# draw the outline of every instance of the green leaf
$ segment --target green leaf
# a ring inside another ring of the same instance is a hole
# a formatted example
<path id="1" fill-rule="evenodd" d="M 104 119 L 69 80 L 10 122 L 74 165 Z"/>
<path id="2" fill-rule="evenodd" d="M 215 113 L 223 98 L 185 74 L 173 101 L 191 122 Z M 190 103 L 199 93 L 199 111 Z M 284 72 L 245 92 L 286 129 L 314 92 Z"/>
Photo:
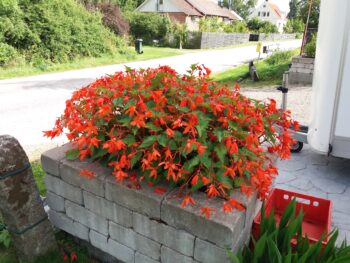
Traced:
<path id="1" fill-rule="evenodd" d="M 123 138 L 122 141 L 129 146 L 131 146 L 134 142 L 135 144 L 136 139 L 134 135 L 130 134 L 129 134 Z"/>
<path id="2" fill-rule="evenodd" d="M 79 154 L 80 151 L 77 149 L 72 149 L 66 152 L 66 159 L 69 160 L 76 160 L 78 158 Z"/>
<path id="3" fill-rule="evenodd" d="M 178 106 L 177 109 L 182 112 L 188 113 L 190 110 L 186 107 L 184 107 Z"/>
<path id="4" fill-rule="evenodd" d="M 133 168 L 136 163 L 138 163 L 141 158 L 142 154 L 143 153 L 139 152 L 133 156 L 130 161 L 131 170 Z"/>
<path id="5" fill-rule="evenodd" d="M 209 121 L 208 120 L 204 118 L 200 118 L 198 123 L 199 124 L 195 126 L 197 130 L 199 137 L 203 137 L 202 136 L 207 129 L 209 124 Z"/>
<path id="6" fill-rule="evenodd" d="M 218 144 L 214 149 L 218 157 L 222 164 L 226 163 L 225 162 L 225 158 L 227 151 L 226 147 L 222 144 Z"/>
<path id="7" fill-rule="evenodd" d="M 199 155 L 200 161 L 206 168 L 211 168 L 212 164 L 212 160 L 213 159 L 209 158 L 209 154 L 208 152 L 204 152 L 200 157 Z"/>
<path id="8" fill-rule="evenodd" d="M 266 233 L 262 235 L 256 243 L 254 249 L 253 263 L 254 262 L 259 262 L 259 260 L 263 255 L 265 250 L 266 242 L 266 237 L 267 237 Z"/>
<path id="9" fill-rule="evenodd" d="M 103 156 L 108 153 L 108 150 L 107 149 L 99 148 L 95 148 L 95 146 L 92 152 L 91 158 L 94 160 L 95 160 Z"/>
<path id="10" fill-rule="evenodd" d="M 214 134 L 217 138 L 219 142 L 221 142 L 223 138 L 224 132 L 221 130 L 217 128 L 215 128 L 213 132 Z"/>
<path id="11" fill-rule="evenodd" d="M 164 147 L 167 147 L 168 146 L 169 138 L 168 139 L 167 135 L 161 134 L 157 136 L 157 140 L 160 145 Z"/>
<path id="12" fill-rule="evenodd" d="M 152 131 L 159 132 L 157 131 L 161 131 L 164 130 L 160 127 L 155 126 L 153 123 L 149 122 L 147 124 L 146 122 L 146 127 Z"/>
<path id="13" fill-rule="evenodd" d="M 173 151 L 178 150 L 178 147 L 175 141 L 171 139 L 170 138 L 168 145 L 169 149 Z"/>
<path id="14" fill-rule="evenodd" d="M 197 167 L 198 163 L 199 165 L 200 159 L 198 155 L 193 158 L 189 160 L 184 163 L 184 169 L 189 172 L 191 172 L 196 165 Z"/>
<path id="15" fill-rule="evenodd" d="M 113 101 L 113 105 L 116 106 L 122 106 L 123 104 L 123 98 L 115 98 Z"/>
<path id="16" fill-rule="evenodd" d="M 157 140 L 157 136 L 149 136 L 145 138 L 139 147 L 140 148 L 146 148 L 150 146 Z"/>

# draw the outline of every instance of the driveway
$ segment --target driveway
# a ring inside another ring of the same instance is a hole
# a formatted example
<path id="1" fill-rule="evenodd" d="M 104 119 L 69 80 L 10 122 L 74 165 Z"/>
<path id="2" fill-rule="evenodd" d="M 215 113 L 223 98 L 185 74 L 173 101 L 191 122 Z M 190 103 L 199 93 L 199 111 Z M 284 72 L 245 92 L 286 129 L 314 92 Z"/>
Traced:
<path id="1" fill-rule="evenodd" d="M 215 72 L 227 69 L 257 58 L 256 46 L 248 46 L 237 48 L 205 51 L 185 54 L 183 55 L 158 59 L 106 66 L 56 73 L 20 78 L 16 78 L 0 81 L 0 134 L 9 134 L 16 137 L 20 142 L 26 151 L 30 158 L 36 158 L 43 151 L 53 146 L 62 144 L 66 138 L 59 138 L 51 141 L 42 136 L 42 131 L 52 129 L 56 117 L 63 113 L 65 102 L 70 96 L 72 91 L 95 80 L 97 78 L 106 74 L 111 74 L 116 71 L 123 70 L 125 65 L 134 68 L 139 68 L 156 67 L 160 65 L 169 65 L 181 73 L 185 73 L 191 64 L 197 63 L 205 65 L 210 68 Z M 288 49 L 295 48 L 300 46 L 300 40 L 294 40 L 290 41 L 284 41 L 279 43 L 281 49 Z"/>

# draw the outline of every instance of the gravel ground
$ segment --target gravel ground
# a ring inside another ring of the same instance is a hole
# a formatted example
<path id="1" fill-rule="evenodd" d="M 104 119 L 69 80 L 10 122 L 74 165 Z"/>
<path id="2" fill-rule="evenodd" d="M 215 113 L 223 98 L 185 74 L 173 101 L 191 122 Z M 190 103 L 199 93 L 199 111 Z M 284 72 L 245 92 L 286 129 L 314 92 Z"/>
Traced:
<path id="1" fill-rule="evenodd" d="M 309 122 L 310 111 L 311 97 L 311 86 L 306 87 L 291 87 L 288 93 L 287 105 L 287 109 L 290 109 L 292 113 L 292 117 L 300 123 L 303 124 L 308 124 Z M 282 93 L 275 88 L 269 87 L 263 88 L 242 88 L 241 91 L 245 96 L 256 99 L 263 100 L 267 100 L 268 98 L 272 98 L 276 100 L 278 105 L 281 105 L 282 99 Z"/>

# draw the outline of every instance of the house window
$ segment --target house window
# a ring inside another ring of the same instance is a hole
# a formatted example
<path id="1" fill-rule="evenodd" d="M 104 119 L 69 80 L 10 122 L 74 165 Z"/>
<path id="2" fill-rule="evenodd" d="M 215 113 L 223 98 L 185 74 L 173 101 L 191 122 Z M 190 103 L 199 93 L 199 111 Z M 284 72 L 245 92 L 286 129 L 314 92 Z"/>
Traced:
<path id="1" fill-rule="evenodd" d="M 258 12 L 258 16 L 260 16 L 260 12 Z"/>
<path id="2" fill-rule="evenodd" d="M 195 16 L 191 16 L 191 21 L 194 22 L 196 21 L 196 17 Z"/>
<path id="3" fill-rule="evenodd" d="M 265 17 L 266 16 L 266 12 L 262 12 L 262 16 Z"/>
<path id="4" fill-rule="evenodd" d="M 159 4 L 162 5 L 163 5 L 163 0 L 159 0 Z"/>
<path id="5" fill-rule="evenodd" d="M 267 13 L 267 17 L 269 17 L 270 13 L 268 11 Z"/>

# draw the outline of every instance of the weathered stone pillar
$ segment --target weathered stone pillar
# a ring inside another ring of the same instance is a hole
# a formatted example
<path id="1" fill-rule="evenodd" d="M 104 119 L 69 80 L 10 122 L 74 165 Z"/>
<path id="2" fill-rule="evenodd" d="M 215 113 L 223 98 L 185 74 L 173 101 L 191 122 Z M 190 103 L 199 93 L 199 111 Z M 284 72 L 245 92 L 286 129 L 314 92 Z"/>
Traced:
<path id="1" fill-rule="evenodd" d="M 30 260 L 57 248 L 57 246 L 51 224 L 44 210 L 38 190 L 34 180 L 28 157 L 19 143 L 14 137 L 7 135 L 0 135 L 0 210 L 7 228 L 11 235 L 14 246 L 20 259 Z"/>

